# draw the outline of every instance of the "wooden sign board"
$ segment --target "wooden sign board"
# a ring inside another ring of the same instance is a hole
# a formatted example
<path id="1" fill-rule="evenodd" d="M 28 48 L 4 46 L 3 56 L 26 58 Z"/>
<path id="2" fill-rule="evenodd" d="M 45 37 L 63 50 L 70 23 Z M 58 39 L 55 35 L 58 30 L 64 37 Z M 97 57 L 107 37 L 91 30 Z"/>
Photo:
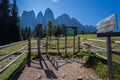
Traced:
<path id="1" fill-rule="evenodd" d="M 116 18 L 116 14 L 114 14 L 104 19 L 97 23 L 98 30 L 97 33 L 105 33 L 110 32 L 114 30 L 117 30 L 118 28 Z"/>
<path id="2" fill-rule="evenodd" d="M 98 21 L 97 28 L 98 26 L 97 36 L 100 37 L 106 37 L 106 41 L 107 51 L 107 58 L 108 72 L 108 78 L 109 80 L 113 80 L 113 76 L 112 63 L 112 59 L 111 44 L 111 36 L 120 36 L 120 32 L 113 32 L 113 31 L 118 29 L 117 21 L 116 16 L 116 14 L 114 14 L 104 19 L 99 22 Z"/>
<path id="3" fill-rule="evenodd" d="M 113 31 L 118 29 L 117 21 L 116 16 L 116 14 L 114 14 L 104 19 L 97 23 L 97 29 L 98 29 L 97 33 L 98 37 L 103 37 L 112 36 L 111 34 L 115 34 L 113 36 L 118 36 L 119 34 L 118 33 L 120 32 L 114 33 Z"/>
<path id="4" fill-rule="evenodd" d="M 74 29 L 72 28 L 66 28 L 66 35 L 69 36 L 74 36 L 75 32 L 74 34 Z"/>
<path id="5" fill-rule="evenodd" d="M 77 27 L 65 27 L 64 30 L 64 35 L 69 36 L 76 36 L 77 34 Z"/>

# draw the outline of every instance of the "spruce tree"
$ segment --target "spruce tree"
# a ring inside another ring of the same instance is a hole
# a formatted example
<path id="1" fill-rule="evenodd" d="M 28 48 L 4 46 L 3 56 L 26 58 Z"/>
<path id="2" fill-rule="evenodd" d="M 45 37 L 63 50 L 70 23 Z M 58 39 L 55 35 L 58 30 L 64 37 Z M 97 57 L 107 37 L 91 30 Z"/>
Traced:
<path id="1" fill-rule="evenodd" d="M 10 19 L 9 20 L 10 16 L 10 14 L 9 16 L 10 12 L 10 7 L 9 9 L 10 5 L 9 7 L 10 3 L 9 5 L 9 0 L 0 0 L 0 45 L 6 44 L 9 43 L 9 35 L 8 30 L 9 32 Z"/>
<path id="2" fill-rule="evenodd" d="M 54 26 L 52 21 L 50 19 L 47 24 L 47 36 L 51 36 L 49 37 L 51 38 L 54 32 L 53 31 L 53 26 Z"/>
<path id="3" fill-rule="evenodd" d="M 12 12 L 11 20 L 11 24 L 9 34 L 10 32 L 11 41 L 14 42 L 21 40 L 20 39 L 20 20 L 18 14 L 18 9 L 16 4 L 16 0 L 14 0 L 12 6 L 11 14 Z"/>

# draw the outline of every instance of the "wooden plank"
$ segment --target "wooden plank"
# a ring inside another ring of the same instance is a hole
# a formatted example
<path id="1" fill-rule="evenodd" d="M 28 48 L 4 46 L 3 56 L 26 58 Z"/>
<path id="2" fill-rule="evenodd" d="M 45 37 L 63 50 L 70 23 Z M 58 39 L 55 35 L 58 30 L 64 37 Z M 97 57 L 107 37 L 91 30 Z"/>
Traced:
<path id="1" fill-rule="evenodd" d="M 23 42 L 28 41 L 26 40 L 22 41 L 21 41 L 13 43 L 6 45 L 0 46 L 0 49 L 12 46 L 18 44 L 22 43 Z"/>
<path id="2" fill-rule="evenodd" d="M 113 36 L 111 37 L 120 36 L 120 32 L 109 32 L 107 33 L 97 33 L 97 37 L 107 37 L 105 36 L 109 37 Z"/>
<path id="3" fill-rule="evenodd" d="M 25 51 L 12 61 L 4 67 L 1 69 L 0 70 L 0 74 L 4 71 L 11 65 L 16 61 L 24 54 L 28 51 L 26 49 Z"/>
<path id="4" fill-rule="evenodd" d="M 116 19 L 116 14 L 114 14 L 104 19 L 97 23 L 98 30 L 97 33 L 105 33 L 110 32 L 114 30 L 117 30 L 118 28 L 117 22 Z"/>
<path id="5" fill-rule="evenodd" d="M 97 46 L 86 43 L 82 43 L 84 42 L 81 43 L 87 46 L 96 48 L 102 50 L 107 51 L 106 48 L 104 48 Z M 115 51 L 111 51 L 112 53 L 120 56 L 120 52 Z"/>
<path id="6" fill-rule="evenodd" d="M 104 48 L 97 46 L 86 43 L 83 42 L 81 43 L 87 46 L 92 47 L 99 49 L 106 51 L 106 48 Z"/>
<path id="7" fill-rule="evenodd" d="M 80 38 L 83 40 L 88 40 L 101 42 L 107 42 L 104 40 L 94 39 L 84 38 Z M 111 41 L 111 42 L 116 44 L 120 44 L 120 41 Z M 111 35 L 115 34 L 119 35 L 120 33 L 118 31 L 117 33 L 115 32 Z M 101 34 L 103 33 L 98 33 Z M 104 33 L 103 34 L 104 36 Z"/>
<path id="8" fill-rule="evenodd" d="M 94 41 L 105 42 L 107 41 L 103 40 L 95 39 L 84 38 L 80 38 L 83 40 L 87 40 Z"/>
<path id="9" fill-rule="evenodd" d="M 8 54 L 0 58 L 0 62 L 1 61 L 11 56 L 12 55 L 16 54 L 18 52 L 23 50 L 27 45 L 18 50 L 14 52 Z"/>

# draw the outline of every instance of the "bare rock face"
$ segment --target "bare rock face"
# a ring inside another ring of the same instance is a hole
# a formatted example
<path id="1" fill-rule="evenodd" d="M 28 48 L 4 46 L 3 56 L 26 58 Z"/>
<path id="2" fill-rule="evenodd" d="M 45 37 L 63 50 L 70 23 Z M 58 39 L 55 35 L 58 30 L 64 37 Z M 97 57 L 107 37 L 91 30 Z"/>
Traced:
<path id="1" fill-rule="evenodd" d="M 35 14 L 33 10 L 31 11 L 23 11 L 23 13 L 20 19 L 20 22 L 21 26 L 26 27 L 31 27 L 32 31 L 34 29 L 37 24 L 42 24 L 44 30 L 46 26 L 47 28 L 47 23 L 50 19 L 53 23 L 54 24 L 56 25 L 59 26 L 57 25 L 62 26 L 60 25 L 73 26 L 78 27 L 78 33 L 85 33 L 83 32 L 88 33 L 96 32 L 97 31 L 96 27 L 95 27 L 91 25 L 82 25 L 76 18 L 72 17 L 71 17 L 67 14 L 65 14 L 65 13 L 59 16 L 55 19 L 54 16 L 54 14 L 50 8 L 48 8 L 46 9 L 44 14 L 40 11 L 37 15 L 36 17 Z"/>
<path id="2" fill-rule="evenodd" d="M 35 27 L 32 27 L 36 25 L 36 20 L 34 11 L 33 10 L 31 11 L 23 11 L 23 13 L 20 19 L 20 22 L 21 26 L 26 27 L 31 27 L 33 29 Z"/>
<path id="3" fill-rule="evenodd" d="M 44 16 L 46 27 L 49 20 L 51 20 L 54 24 L 55 18 L 54 20 L 54 15 L 51 9 L 49 8 L 47 8 L 44 15 Z"/>
<path id="4" fill-rule="evenodd" d="M 40 11 L 37 15 L 36 20 L 36 24 L 42 24 L 44 30 L 45 26 L 45 20 L 42 12 Z"/>

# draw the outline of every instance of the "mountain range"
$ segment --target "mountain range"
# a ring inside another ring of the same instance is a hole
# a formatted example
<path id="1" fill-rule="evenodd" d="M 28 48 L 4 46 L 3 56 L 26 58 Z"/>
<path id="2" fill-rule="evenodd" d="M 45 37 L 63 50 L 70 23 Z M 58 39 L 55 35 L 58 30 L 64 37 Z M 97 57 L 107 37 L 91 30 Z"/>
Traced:
<path id="1" fill-rule="evenodd" d="M 33 30 L 36 25 L 38 24 L 42 24 L 44 30 L 46 28 L 48 20 L 50 20 L 55 24 L 53 25 L 59 26 L 57 25 L 62 26 L 60 25 L 73 26 L 78 27 L 78 33 L 84 32 L 87 33 L 91 33 L 96 32 L 97 29 L 95 29 L 97 28 L 91 25 L 82 25 L 76 18 L 72 18 L 67 14 L 63 14 L 59 16 L 58 16 L 55 20 L 54 15 L 51 9 L 48 8 L 46 9 L 44 14 L 40 11 L 37 16 L 35 16 L 35 12 L 33 10 L 31 11 L 23 11 L 23 13 L 21 17 L 20 18 L 20 22 L 21 26 L 25 27 L 29 27 Z"/>

